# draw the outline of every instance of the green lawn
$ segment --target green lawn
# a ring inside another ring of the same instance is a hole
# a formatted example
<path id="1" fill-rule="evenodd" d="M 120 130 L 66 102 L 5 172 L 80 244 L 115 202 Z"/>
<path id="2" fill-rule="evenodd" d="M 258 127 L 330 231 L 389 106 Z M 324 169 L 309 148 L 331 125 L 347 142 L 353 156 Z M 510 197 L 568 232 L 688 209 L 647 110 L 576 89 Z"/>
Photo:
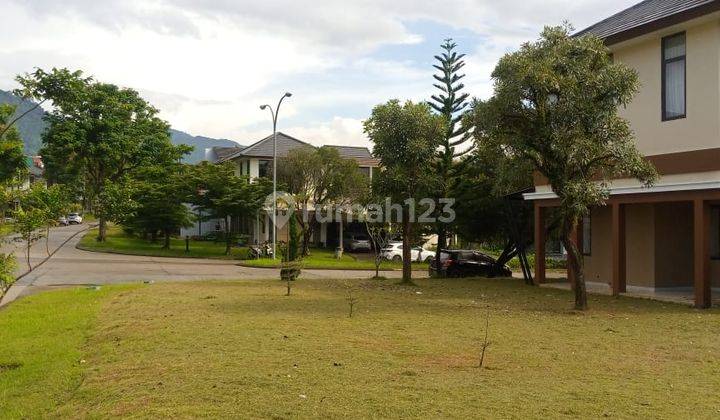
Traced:
<path id="1" fill-rule="evenodd" d="M 111 226 L 108 231 L 107 241 L 102 243 L 96 241 L 97 229 L 92 229 L 88 231 L 78 244 L 78 248 L 91 251 L 108 252 L 135 255 L 142 255 L 168 257 L 229 259 L 233 257 L 225 255 L 225 246 L 224 242 L 202 241 L 191 241 L 189 254 L 185 252 L 185 240 L 176 238 L 171 240 L 171 249 L 167 250 L 162 249 L 162 238 L 156 243 L 151 243 L 140 238 L 126 235 L 119 227 Z M 375 270 L 373 258 L 369 255 L 364 258 L 359 258 L 346 254 L 339 260 L 334 257 L 334 250 L 317 248 L 312 250 L 311 255 L 303 260 L 303 268 L 317 269 Z M 255 260 L 246 260 L 241 263 L 247 266 L 265 268 L 275 268 L 280 266 L 279 260 L 267 258 Z M 386 261 L 381 264 L 381 270 L 387 270 L 402 269 L 402 264 L 396 262 Z M 427 270 L 428 265 L 424 263 L 413 263 L 414 268 L 420 270 Z"/>
<path id="2" fill-rule="evenodd" d="M 162 237 L 155 243 L 151 243 L 140 238 L 125 235 L 119 227 L 111 226 L 108 231 L 107 240 L 101 243 L 96 241 L 97 229 L 90 229 L 79 242 L 78 248 L 91 251 L 108 252 L 135 255 L 142 255 L 166 257 L 205 258 L 214 258 L 225 259 L 232 258 L 225 255 L 225 243 L 209 241 L 191 241 L 189 254 L 185 252 L 185 240 L 177 238 L 171 240 L 170 250 L 162 249 Z"/>
<path id="3" fill-rule="evenodd" d="M 302 264 L 304 268 L 313 269 L 334 269 L 357 270 L 375 270 L 374 256 L 370 254 L 363 255 L 359 257 L 345 253 L 340 260 L 335 257 L 334 250 L 318 248 L 312 248 L 308 257 L 304 258 Z M 242 261 L 242 265 L 251 267 L 272 268 L 276 268 L 280 266 L 279 262 L 275 260 L 267 258 Z M 383 261 L 380 267 L 381 270 L 398 270 L 402 269 L 402 263 L 390 261 Z M 428 264 L 423 262 L 415 262 L 412 267 L 417 270 L 428 270 Z"/>
<path id="4" fill-rule="evenodd" d="M 566 291 L 524 286 L 517 280 L 419 280 L 417 288 L 400 287 L 391 281 L 366 281 L 299 280 L 289 298 L 284 296 L 284 283 L 273 281 L 205 282 L 57 291 L 20 300 L 0 312 L 0 364 L 19 367 L 0 371 L 0 417 L 80 417 L 342 418 L 433 417 L 456 418 L 601 418 L 716 418 L 720 412 L 719 310 L 699 311 L 678 305 L 642 300 L 592 296 L 588 313 L 571 312 L 572 296 Z M 488 312 L 490 342 L 483 369 L 476 367 Z M 348 318 L 347 286 L 357 300 L 354 318 Z"/>

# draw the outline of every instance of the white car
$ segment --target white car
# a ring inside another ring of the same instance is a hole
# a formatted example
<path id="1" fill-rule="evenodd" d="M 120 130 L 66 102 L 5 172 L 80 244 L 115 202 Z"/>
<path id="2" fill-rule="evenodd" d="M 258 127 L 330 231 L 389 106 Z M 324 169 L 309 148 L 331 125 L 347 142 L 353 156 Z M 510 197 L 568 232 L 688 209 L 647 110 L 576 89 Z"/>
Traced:
<path id="1" fill-rule="evenodd" d="M 393 242 L 381 250 L 381 256 L 388 260 L 399 262 L 403 259 L 403 242 Z M 435 253 L 418 246 L 411 249 L 411 257 L 413 261 L 424 261 L 429 262 L 435 257 Z"/>
<path id="2" fill-rule="evenodd" d="M 73 225 L 82 224 L 83 220 L 82 216 L 78 213 L 71 213 L 67 215 L 67 220 L 70 225 Z"/>
<path id="3" fill-rule="evenodd" d="M 68 217 L 62 216 L 58 219 L 58 225 L 61 226 L 68 226 L 69 224 L 69 222 L 67 218 Z"/>

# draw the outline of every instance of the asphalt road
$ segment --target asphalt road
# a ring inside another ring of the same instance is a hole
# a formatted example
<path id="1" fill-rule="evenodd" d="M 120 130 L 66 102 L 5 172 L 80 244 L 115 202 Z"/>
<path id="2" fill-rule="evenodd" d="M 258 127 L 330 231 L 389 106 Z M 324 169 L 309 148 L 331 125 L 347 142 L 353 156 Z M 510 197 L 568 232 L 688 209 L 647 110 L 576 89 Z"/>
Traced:
<path id="1" fill-rule="evenodd" d="M 83 251 L 74 247 L 83 235 L 87 225 L 52 228 L 49 242 L 51 252 L 57 249 L 56 253 L 46 262 L 18 281 L 7 294 L 0 305 L 9 303 L 18 297 L 44 290 L 77 285 L 96 285 L 152 281 L 239 280 L 250 279 L 279 279 L 279 269 L 252 268 L 239 266 L 234 261 L 133 256 Z M 329 270 L 315 270 L 307 269 L 302 272 L 301 278 L 333 278 L 342 279 L 367 278 L 373 276 L 375 271 Z M 19 263 L 18 274 L 25 273 L 27 269 L 21 243 L 7 243 L 2 247 L 4 252 L 15 250 Z M 31 248 L 31 265 L 36 266 L 47 257 L 44 239 Z M 384 272 L 385 277 L 401 277 L 400 271 Z M 428 276 L 425 272 L 415 272 L 416 277 Z"/>

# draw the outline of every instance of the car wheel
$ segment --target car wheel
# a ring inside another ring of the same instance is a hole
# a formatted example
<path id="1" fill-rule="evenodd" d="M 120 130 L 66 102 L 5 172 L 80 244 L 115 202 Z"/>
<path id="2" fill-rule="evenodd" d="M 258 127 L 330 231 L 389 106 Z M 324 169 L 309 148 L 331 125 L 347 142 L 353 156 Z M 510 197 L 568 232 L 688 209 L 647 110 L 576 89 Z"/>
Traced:
<path id="1" fill-rule="evenodd" d="M 430 256 L 428 256 L 423 260 L 427 263 L 430 263 L 433 259 L 434 258 L 431 254 Z"/>
<path id="2" fill-rule="evenodd" d="M 400 255 L 396 255 L 392 257 L 392 261 L 395 262 L 402 262 L 402 257 Z"/>

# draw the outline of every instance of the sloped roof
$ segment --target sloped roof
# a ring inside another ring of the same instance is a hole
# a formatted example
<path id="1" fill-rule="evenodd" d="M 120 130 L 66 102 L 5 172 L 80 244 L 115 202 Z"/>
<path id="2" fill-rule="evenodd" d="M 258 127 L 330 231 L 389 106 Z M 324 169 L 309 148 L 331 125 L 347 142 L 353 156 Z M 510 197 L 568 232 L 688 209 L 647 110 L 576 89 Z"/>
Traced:
<path id="1" fill-rule="evenodd" d="M 218 153 L 218 162 L 230 160 L 240 157 L 273 158 L 273 136 L 271 135 L 251 145 L 228 154 L 221 157 Z M 365 165 L 376 166 L 379 161 L 373 158 L 368 148 L 364 147 L 328 145 L 330 147 L 337 149 L 341 157 L 356 160 L 361 166 Z M 310 144 L 281 132 L 277 132 L 277 157 L 286 157 L 290 151 L 302 147 L 316 147 Z"/>
<path id="2" fill-rule="evenodd" d="M 329 145 L 326 147 L 330 147 L 338 150 L 340 156 L 349 159 L 353 159 L 357 161 L 360 166 L 379 166 L 379 160 L 373 157 L 370 151 L 367 147 L 354 146 Z"/>
<path id="3" fill-rule="evenodd" d="M 229 156 L 230 156 L 240 151 L 245 148 L 243 146 L 231 147 L 221 147 L 217 146 L 213 147 L 213 151 L 217 160 L 222 160 Z"/>
<path id="4" fill-rule="evenodd" d="M 710 13 L 720 10 L 720 0 L 646 0 L 609 17 L 575 34 L 577 36 L 592 34 L 604 39 L 608 45 L 619 42 Z"/>

